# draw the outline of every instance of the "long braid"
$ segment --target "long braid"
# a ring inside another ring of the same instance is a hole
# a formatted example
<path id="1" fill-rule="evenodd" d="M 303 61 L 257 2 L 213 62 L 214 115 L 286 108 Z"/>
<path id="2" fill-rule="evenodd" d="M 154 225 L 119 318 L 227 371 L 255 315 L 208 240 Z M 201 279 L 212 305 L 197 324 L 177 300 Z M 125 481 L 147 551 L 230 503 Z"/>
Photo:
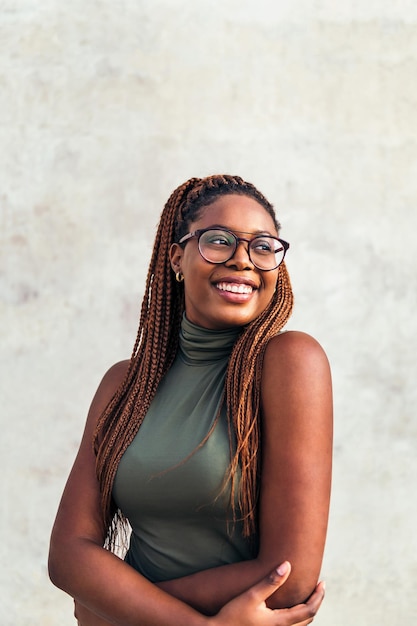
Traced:
<path id="1" fill-rule="evenodd" d="M 160 382 L 172 363 L 177 350 L 179 331 L 184 304 L 183 292 L 175 282 L 169 260 L 169 248 L 174 239 L 174 228 L 181 203 L 189 190 L 198 179 L 192 179 L 173 192 L 166 204 L 157 230 L 154 247 L 148 272 L 142 305 L 138 331 L 127 374 L 122 384 L 99 419 L 94 436 L 94 446 L 96 453 L 96 470 L 100 486 L 103 521 L 110 530 L 106 545 L 114 549 L 118 537 L 119 525 L 111 522 L 115 513 L 118 520 L 123 521 L 123 516 L 116 512 L 112 500 L 112 488 L 119 461 L 140 427 Z"/>
<path id="2" fill-rule="evenodd" d="M 127 373 L 124 380 L 100 418 L 94 436 L 94 446 L 97 457 L 96 470 L 100 485 L 103 520 L 109 530 L 106 547 L 114 548 L 125 521 L 122 514 L 115 510 L 112 500 L 112 488 L 119 461 L 138 431 L 160 382 L 172 364 L 178 349 L 179 333 L 184 307 L 183 286 L 175 281 L 169 258 L 170 245 L 186 234 L 190 223 L 198 218 L 201 212 L 219 197 L 230 193 L 250 196 L 265 208 L 279 228 L 272 205 L 253 185 L 236 176 L 222 175 L 200 179 L 192 178 L 174 191 L 165 205 L 157 231 L 146 282 L 137 335 Z M 236 441 L 231 447 L 231 461 L 227 479 L 231 485 L 231 503 L 233 519 L 243 519 L 243 536 L 249 536 L 256 531 L 256 511 L 259 469 L 260 431 L 260 388 L 263 356 L 268 341 L 281 330 L 291 314 L 293 298 L 289 277 L 284 262 L 279 268 L 275 293 L 266 310 L 245 329 L 236 341 L 230 357 L 225 380 L 225 399 L 231 440 Z M 238 512 L 234 503 L 238 493 Z"/>
<path id="3" fill-rule="evenodd" d="M 247 538 L 256 531 L 256 512 L 260 464 L 260 394 L 263 357 L 269 340 L 281 330 L 291 314 L 293 305 L 293 297 L 289 275 L 283 262 L 279 268 L 276 291 L 267 309 L 245 329 L 233 348 L 226 375 L 225 389 L 229 423 L 236 437 L 236 448 L 232 458 L 229 473 L 232 495 L 231 500 L 234 519 L 237 519 L 234 504 L 234 495 L 238 494 L 239 517 L 243 522 L 243 533 Z M 241 475 L 239 488 L 237 491 L 237 478 L 239 467 Z"/>

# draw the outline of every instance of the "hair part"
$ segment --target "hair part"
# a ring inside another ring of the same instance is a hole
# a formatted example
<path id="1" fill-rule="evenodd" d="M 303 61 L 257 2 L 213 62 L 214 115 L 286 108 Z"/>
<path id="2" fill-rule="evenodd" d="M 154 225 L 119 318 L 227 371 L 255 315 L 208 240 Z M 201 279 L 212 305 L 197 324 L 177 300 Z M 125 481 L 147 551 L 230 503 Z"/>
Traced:
<path id="1" fill-rule="evenodd" d="M 203 209 L 221 196 L 235 194 L 249 196 L 261 204 L 273 219 L 278 231 L 280 227 L 272 205 L 255 187 L 238 176 L 215 175 L 204 178 L 192 178 L 174 190 L 164 207 L 158 226 L 146 281 L 137 335 L 127 373 L 124 380 L 99 419 L 94 436 L 94 448 L 96 455 L 96 471 L 100 486 L 103 520 L 109 532 L 105 546 L 115 550 L 120 534 L 120 526 L 126 521 L 112 500 L 113 483 L 120 459 L 138 432 L 160 382 L 171 366 L 178 350 L 180 326 L 184 310 L 184 287 L 176 281 L 171 267 L 169 255 L 170 246 L 187 233 L 191 223 L 199 218 Z M 256 515 L 260 466 L 260 388 L 263 357 L 268 341 L 282 329 L 292 312 L 293 295 L 286 267 L 284 262 L 279 266 L 276 290 L 269 304 L 262 314 L 245 328 L 233 347 L 226 374 L 224 394 L 230 433 L 234 433 L 235 446 L 231 448 L 231 461 L 226 481 L 231 485 L 231 508 L 233 520 L 243 520 L 243 535 L 248 538 L 255 533 L 257 525 Z M 234 504 L 237 493 L 238 507 Z"/>

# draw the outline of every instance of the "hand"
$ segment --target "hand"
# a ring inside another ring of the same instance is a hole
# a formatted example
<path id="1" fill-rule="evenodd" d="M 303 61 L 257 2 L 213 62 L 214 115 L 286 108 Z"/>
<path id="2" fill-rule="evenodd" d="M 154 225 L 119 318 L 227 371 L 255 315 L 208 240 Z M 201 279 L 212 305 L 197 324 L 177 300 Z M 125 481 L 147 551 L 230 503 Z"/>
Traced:
<path id="1" fill-rule="evenodd" d="M 324 597 L 324 583 L 319 583 L 315 590 L 306 603 L 300 604 L 288 609 L 269 609 L 264 601 L 286 582 L 291 570 L 290 563 L 285 562 L 271 574 L 239 596 L 227 603 L 211 621 L 213 626 L 303 626 L 311 623 L 318 611 Z"/>

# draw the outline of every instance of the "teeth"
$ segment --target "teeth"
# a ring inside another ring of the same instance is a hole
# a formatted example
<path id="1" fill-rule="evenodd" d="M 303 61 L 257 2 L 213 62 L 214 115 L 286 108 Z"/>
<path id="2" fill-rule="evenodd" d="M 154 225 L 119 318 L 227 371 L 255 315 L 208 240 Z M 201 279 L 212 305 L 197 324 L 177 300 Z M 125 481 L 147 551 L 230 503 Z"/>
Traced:
<path id="1" fill-rule="evenodd" d="M 252 293 L 253 289 L 250 285 L 244 284 L 234 284 L 228 283 L 222 282 L 224 283 L 219 283 L 215 286 L 220 290 L 236 293 L 244 294 L 248 294 Z"/>

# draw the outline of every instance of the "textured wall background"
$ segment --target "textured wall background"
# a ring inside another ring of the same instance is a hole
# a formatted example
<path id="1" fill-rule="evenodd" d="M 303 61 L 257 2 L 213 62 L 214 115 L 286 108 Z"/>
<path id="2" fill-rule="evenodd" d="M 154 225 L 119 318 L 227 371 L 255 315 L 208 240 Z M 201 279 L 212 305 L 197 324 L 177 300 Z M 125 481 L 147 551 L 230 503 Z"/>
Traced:
<path id="1" fill-rule="evenodd" d="M 282 235 L 293 244 L 288 259 L 298 303 L 290 325 L 314 334 L 326 348 L 333 366 L 336 420 L 334 490 L 328 544 L 323 572 L 328 584 L 328 596 L 316 623 L 325 626 L 389 626 L 410 621 L 417 613 L 417 498 L 416 350 L 417 104 L 417 4 L 411 0 L 335 1 L 211 0 L 74 0 L 65 4 L 49 0 L 0 0 L 0 289 L 2 514 L 1 518 L 0 623 L 5 626 L 72 625 L 71 601 L 48 582 L 46 568 L 49 534 L 62 489 L 74 457 L 91 397 L 104 371 L 114 362 L 131 354 L 150 246 L 159 212 L 173 188 L 191 176 L 225 171 L 239 174 L 258 185 L 275 204 L 284 227 Z"/>

